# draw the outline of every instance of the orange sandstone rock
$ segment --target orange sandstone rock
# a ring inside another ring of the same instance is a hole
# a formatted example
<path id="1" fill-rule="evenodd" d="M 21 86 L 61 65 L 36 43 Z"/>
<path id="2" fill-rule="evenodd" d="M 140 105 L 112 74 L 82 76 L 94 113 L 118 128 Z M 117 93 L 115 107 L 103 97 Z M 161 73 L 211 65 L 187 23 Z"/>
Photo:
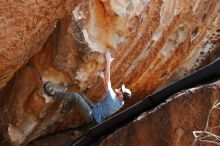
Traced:
<path id="1" fill-rule="evenodd" d="M 1 1 L 0 6 L 0 49 L 1 47 L 0 56 L 0 70 L 1 74 L 0 79 L 0 89 L 11 79 L 13 75 L 16 71 L 27 63 L 30 58 L 40 50 L 50 34 L 54 30 L 56 22 L 63 17 L 74 8 L 78 1 L 76 0 L 70 0 L 64 1 L 60 0 L 52 1 L 54 0 L 44 1 L 42 0 L 38 1 L 31 0 L 33 1 Z"/>
<path id="2" fill-rule="evenodd" d="M 131 146 L 135 145 L 146 146 L 160 146 L 164 145 L 173 146 L 187 146 L 192 145 L 195 138 L 193 135 L 193 131 L 203 131 L 206 125 L 209 113 L 215 101 L 220 101 L 220 83 L 218 80 L 217 82 L 207 85 L 197 87 L 182 91 L 178 93 L 172 97 L 173 99 L 162 105 L 154 111 L 148 112 L 143 113 L 132 122 L 114 132 L 101 141 L 99 145 L 104 146 Z M 211 114 L 209 122 L 207 131 L 211 132 L 219 136 L 220 132 L 219 128 L 213 128 L 219 125 L 220 114 L 219 110 L 215 109 Z M 211 146 L 212 143 L 197 141 L 196 146 L 202 145 L 207 146 Z M 213 136 L 211 139 L 215 139 Z M 206 140 L 210 140 L 208 137 Z"/>
<path id="3" fill-rule="evenodd" d="M 114 89 L 123 83 L 131 89 L 133 93 L 133 98 L 130 105 L 159 88 L 186 75 L 190 72 L 195 70 L 219 56 L 220 24 L 220 0 L 207 1 L 193 0 L 189 1 L 183 0 L 176 1 L 172 0 L 162 1 L 164 0 L 130 0 L 126 1 L 118 0 L 88 0 L 76 1 L 72 0 L 62 1 L 57 0 L 55 1 L 41 1 L 15 2 L 5 1 L 0 3 L 0 89 L 0 109 L 1 113 L 0 122 L 5 124 L 0 129 L 1 136 L 7 137 L 8 141 L 16 145 L 25 145 L 32 140 L 44 134 L 51 133 L 72 127 L 77 127 L 83 124 L 84 120 L 78 111 L 74 109 L 69 113 L 64 115 L 60 114 L 60 110 L 65 101 L 55 101 L 48 97 L 43 93 L 42 86 L 44 82 L 49 81 L 60 87 L 67 86 L 69 91 L 83 92 L 94 102 L 98 101 L 104 93 L 104 88 L 101 80 L 96 73 L 104 68 L 104 53 L 107 49 L 111 51 L 112 55 L 115 59 L 111 68 L 111 78 Z"/>

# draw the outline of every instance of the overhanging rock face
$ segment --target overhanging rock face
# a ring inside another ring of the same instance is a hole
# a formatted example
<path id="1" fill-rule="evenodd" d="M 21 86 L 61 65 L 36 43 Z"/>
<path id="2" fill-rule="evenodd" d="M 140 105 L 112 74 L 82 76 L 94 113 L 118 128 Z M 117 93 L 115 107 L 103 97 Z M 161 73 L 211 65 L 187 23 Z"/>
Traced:
<path id="1" fill-rule="evenodd" d="M 212 107 L 217 100 L 220 105 L 220 83 L 219 81 L 212 84 L 202 86 L 182 91 L 173 96 L 171 100 L 166 103 L 155 110 L 141 115 L 135 120 L 129 124 L 118 130 L 101 141 L 99 145 L 104 146 L 126 146 L 130 145 L 132 146 L 136 144 L 146 146 L 159 146 L 163 145 L 174 146 L 187 146 L 192 145 L 194 142 L 196 146 L 202 145 L 206 146 L 210 146 L 214 144 L 215 137 L 210 136 L 202 139 L 203 140 L 211 140 L 211 142 L 203 141 L 198 140 L 195 142 L 195 138 L 192 131 L 203 131 L 208 124 L 206 131 L 216 135 L 220 134 L 219 126 L 220 118 L 220 114 L 219 109 L 215 108 L 210 112 Z M 203 134 L 202 137 L 209 135 L 207 134 Z M 208 121 L 208 117 L 209 113 L 211 113 L 209 119 Z"/>
<path id="2" fill-rule="evenodd" d="M 112 64 L 111 73 L 112 84 L 115 88 L 123 83 L 131 89 L 134 95 L 131 104 L 162 86 L 187 74 L 192 70 L 196 69 L 205 63 L 209 62 L 218 55 L 219 51 L 220 29 L 220 4 L 219 0 L 206 1 L 195 0 L 189 1 L 181 0 L 177 1 L 169 0 L 165 1 L 161 0 L 150 0 L 146 1 L 138 0 L 130 0 L 126 1 L 118 0 L 84 0 L 80 1 L 69 0 L 65 1 L 48 1 L 8 2 L 0 2 L 0 17 L 1 21 L 0 26 L 0 86 L 1 90 L 0 99 L 0 107 L 1 115 L 0 120 L 5 126 L 0 127 L 2 135 L 15 144 L 25 144 L 39 136 L 48 133 L 64 129 L 81 125 L 84 120 L 76 109 L 65 115 L 61 114 L 60 109 L 66 101 L 55 101 L 43 94 L 42 86 L 44 82 L 49 81 L 60 86 L 67 85 L 69 91 L 80 91 L 85 93 L 92 101 L 98 101 L 104 93 L 104 89 L 101 81 L 97 76 L 97 72 L 104 68 L 104 53 L 108 48 L 115 59 Z"/>
<path id="3" fill-rule="evenodd" d="M 0 27 L 0 38 L 1 49 L 0 70 L 1 74 L 0 79 L 0 89 L 6 84 L 8 80 L 10 80 L 15 72 L 22 66 L 37 52 L 41 49 L 43 45 L 46 41 L 50 33 L 54 30 L 54 26 L 58 20 L 65 16 L 69 12 L 72 10 L 77 3 L 77 0 L 70 0 L 64 1 L 60 0 L 54 1 L 51 0 L 47 1 L 30 1 L 26 2 L 2 1 L 0 4 L 0 14 L 1 14 L 0 18 L 1 22 Z"/>

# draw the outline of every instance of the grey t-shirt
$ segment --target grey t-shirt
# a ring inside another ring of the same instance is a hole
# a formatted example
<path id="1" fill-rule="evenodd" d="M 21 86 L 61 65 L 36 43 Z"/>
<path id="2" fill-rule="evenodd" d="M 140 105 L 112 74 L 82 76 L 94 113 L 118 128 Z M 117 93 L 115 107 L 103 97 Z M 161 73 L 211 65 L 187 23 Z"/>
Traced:
<path id="1" fill-rule="evenodd" d="M 93 112 L 92 114 L 94 118 L 98 123 L 100 122 L 106 117 L 116 112 L 123 106 L 124 102 L 118 99 L 118 98 L 112 88 L 110 89 L 108 89 L 106 93 L 105 97 L 96 104 L 95 104 L 93 108 Z"/>

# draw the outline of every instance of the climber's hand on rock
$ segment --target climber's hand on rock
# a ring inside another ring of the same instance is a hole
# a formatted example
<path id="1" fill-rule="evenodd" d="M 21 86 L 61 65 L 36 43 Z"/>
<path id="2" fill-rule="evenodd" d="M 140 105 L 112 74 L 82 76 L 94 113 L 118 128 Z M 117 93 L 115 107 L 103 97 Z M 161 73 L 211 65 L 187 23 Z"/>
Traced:
<path id="1" fill-rule="evenodd" d="M 99 75 L 102 79 L 106 78 L 104 77 L 104 73 L 105 72 L 101 71 L 99 72 L 98 73 L 98 77 Z"/>
<path id="2" fill-rule="evenodd" d="M 109 50 L 107 50 L 106 55 L 106 61 L 111 63 L 111 62 L 115 59 L 111 57 L 111 54 Z"/>

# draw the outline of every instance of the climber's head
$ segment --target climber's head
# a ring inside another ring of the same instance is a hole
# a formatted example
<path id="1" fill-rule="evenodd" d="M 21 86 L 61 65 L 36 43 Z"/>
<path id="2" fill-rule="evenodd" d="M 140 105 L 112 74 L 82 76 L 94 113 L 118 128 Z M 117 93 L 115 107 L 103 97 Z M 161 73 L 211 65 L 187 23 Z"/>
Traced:
<path id="1" fill-rule="evenodd" d="M 117 96 L 119 99 L 125 101 L 123 102 L 128 102 L 131 98 L 131 91 L 127 88 L 126 88 L 124 84 L 123 84 L 121 88 L 117 89 L 115 89 L 115 92 Z"/>

